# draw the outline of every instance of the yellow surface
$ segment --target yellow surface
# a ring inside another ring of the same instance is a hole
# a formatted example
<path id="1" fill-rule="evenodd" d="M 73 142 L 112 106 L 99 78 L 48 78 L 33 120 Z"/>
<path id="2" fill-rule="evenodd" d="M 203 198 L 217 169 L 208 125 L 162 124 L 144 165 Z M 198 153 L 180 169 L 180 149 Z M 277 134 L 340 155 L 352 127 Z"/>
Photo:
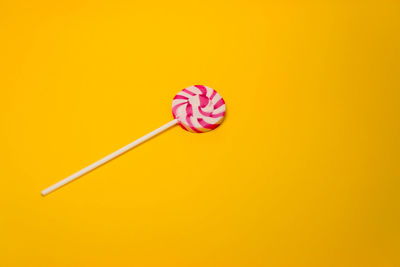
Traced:
<path id="1" fill-rule="evenodd" d="M 0 201 L 0 266 L 207 266 L 279 267 L 348 266 L 400 267 L 400 20 L 400 5 L 398 1 L 237 1 L 88 1 L 9 1 L 0 1 Z M 190 134 L 177 126 L 45 198 L 40 196 L 41 190 L 167 122 L 172 119 L 170 108 L 172 97 L 182 88 L 195 84 L 205 84 L 217 90 L 227 103 L 228 114 L 223 125 L 215 131 L 204 134 Z"/>

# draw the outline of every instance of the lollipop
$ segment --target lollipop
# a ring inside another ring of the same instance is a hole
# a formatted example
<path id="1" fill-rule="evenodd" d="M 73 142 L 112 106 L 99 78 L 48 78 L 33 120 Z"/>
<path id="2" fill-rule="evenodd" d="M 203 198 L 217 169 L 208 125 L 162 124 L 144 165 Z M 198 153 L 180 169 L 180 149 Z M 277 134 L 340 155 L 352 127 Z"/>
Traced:
<path id="1" fill-rule="evenodd" d="M 183 89 L 173 98 L 172 105 L 172 112 L 174 119 L 166 124 L 114 152 L 53 185 L 43 190 L 41 193 L 44 196 L 52 192 L 98 167 L 158 134 L 175 125 L 178 124 L 184 129 L 190 132 L 199 133 L 210 131 L 218 127 L 224 119 L 226 107 L 223 99 L 216 91 L 209 87 L 202 85 L 195 85 Z"/>
<path id="2" fill-rule="evenodd" d="M 223 120 L 225 115 L 225 103 L 221 96 L 214 90 L 209 87 L 201 85 L 195 85 L 184 89 L 175 96 L 172 103 L 172 112 L 175 119 L 178 119 L 179 123 L 183 129 L 192 132 L 200 133 L 212 130 L 219 126 Z"/>

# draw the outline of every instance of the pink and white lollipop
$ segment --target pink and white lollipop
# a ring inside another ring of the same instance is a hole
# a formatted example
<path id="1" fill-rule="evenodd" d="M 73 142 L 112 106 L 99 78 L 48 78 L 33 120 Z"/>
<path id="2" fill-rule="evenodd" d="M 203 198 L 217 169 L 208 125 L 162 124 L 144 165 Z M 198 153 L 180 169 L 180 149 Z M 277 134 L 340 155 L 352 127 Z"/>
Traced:
<path id="1" fill-rule="evenodd" d="M 224 118 L 226 109 L 225 103 L 223 99 L 216 91 L 209 87 L 202 85 L 193 85 L 182 90 L 173 98 L 172 105 L 172 113 L 175 119 L 142 137 L 116 151 L 79 171 L 40 192 L 44 196 L 100 166 L 140 144 L 154 136 L 175 125 L 178 124 L 184 129 L 191 132 L 200 133 L 206 132 L 217 128 L 222 122 Z"/>
<path id="2" fill-rule="evenodd" d="M 192 132 L 200 133 L 212 130 L 219 126 L 223 121 L 225 114 L 225 103 L 223 99 L 216 91 L 209 87 L 202 85 L 195 85 L 186 88 L 179 92 L 174 98 L 172 102 L 172 112 L 175 119 L 178 119 L 179 123 L 183 129 Z"/>

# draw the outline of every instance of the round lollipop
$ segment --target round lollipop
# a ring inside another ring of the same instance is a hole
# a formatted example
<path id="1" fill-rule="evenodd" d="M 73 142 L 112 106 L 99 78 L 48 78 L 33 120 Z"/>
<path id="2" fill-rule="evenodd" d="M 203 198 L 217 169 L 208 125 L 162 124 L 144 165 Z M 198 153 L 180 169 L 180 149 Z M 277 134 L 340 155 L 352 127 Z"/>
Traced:
<path id="1" fill-rule="evenodd" d="M 212 130 L 219 126 L 223 120 L 225 115 L 225 103 L 223 99 L 216 91 L 209 87 L 202 85 L 196 85 L 185 88 L 174 97 L 172 104 L 172 112 L 175 119 L 178 119 L 179 123 L 183 129 L 192 132 L 200 133 Z"/>
<path id="2" fill-rule="evenodd" d="M 129 150 L 143 142 L 173 126 L 178 124 L 184 129 L 191 132 L 200 133 L 206 132 L 217 128 L 222 122 L 224 118 L 226 108 L 224 100 L 216 91 L 209 87 L 202 85 L 195 85 L 183 89 L 173 98 L 172 105 L 172 112 L 174 119 L 166 124 L 114 152 L 68 177 L 45 189 L 40 193 L 44 196 L 58 189 L 68 183 L 76 179 L 107 162 Z"/>

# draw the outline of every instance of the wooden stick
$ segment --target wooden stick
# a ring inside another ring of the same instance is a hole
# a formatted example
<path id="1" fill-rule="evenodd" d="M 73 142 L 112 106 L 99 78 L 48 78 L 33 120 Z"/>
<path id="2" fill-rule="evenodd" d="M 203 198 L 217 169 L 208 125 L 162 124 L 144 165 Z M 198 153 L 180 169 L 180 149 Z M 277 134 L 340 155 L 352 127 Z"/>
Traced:
<path id="1" fill-rule="evenodd" d="M 116 157 L 122 154 L 147 140 L 160 133 L 177 124 L 179 120 L 175 119 L 155 130 L 138 139 L 131 143 L 123 147 L 107 156 L 92 164 L 75 173 L 68 177 L 45 189 L 41 193 L 43 197 L 50 193 L 71 182 L 92 170 L 102 165 Z"/>

